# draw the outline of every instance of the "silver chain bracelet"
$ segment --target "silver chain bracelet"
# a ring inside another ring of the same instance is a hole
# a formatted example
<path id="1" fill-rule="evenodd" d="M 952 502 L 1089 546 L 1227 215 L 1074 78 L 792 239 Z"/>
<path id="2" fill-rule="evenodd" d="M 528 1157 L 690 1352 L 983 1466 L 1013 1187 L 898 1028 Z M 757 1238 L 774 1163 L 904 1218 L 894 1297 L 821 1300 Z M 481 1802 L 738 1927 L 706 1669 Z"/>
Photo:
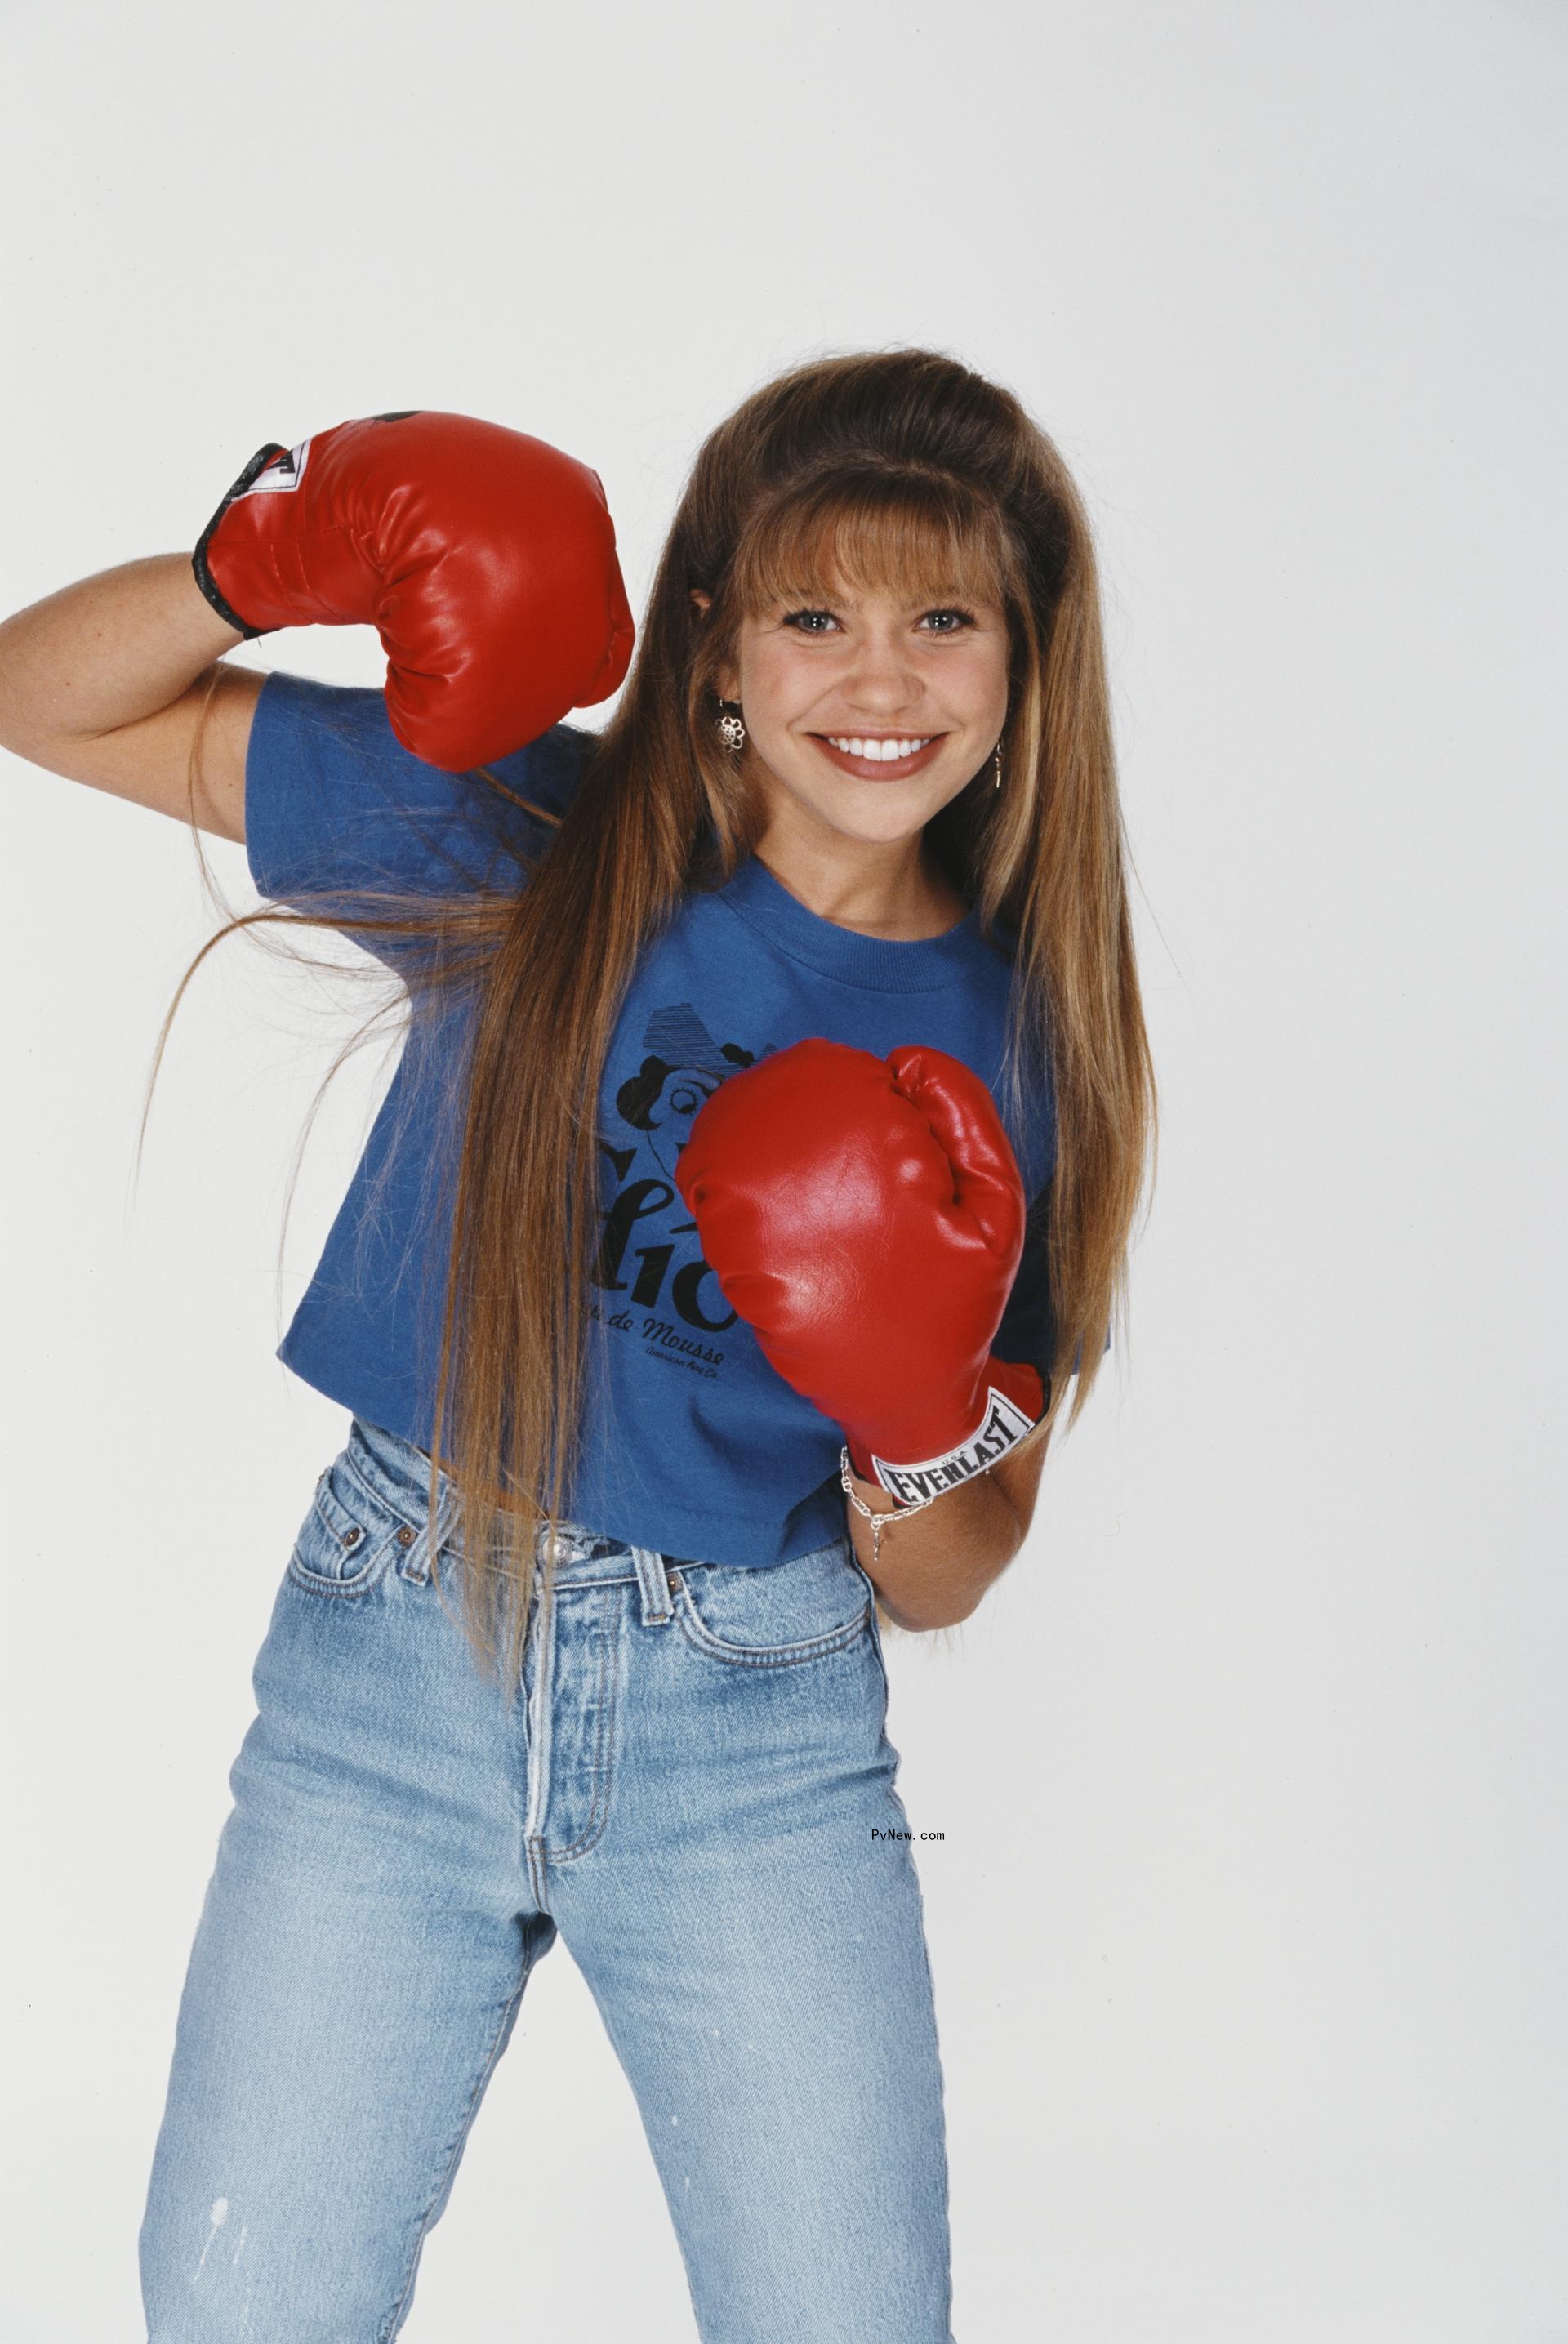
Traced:
<path id="1" fill-rule="evenodd" d="M 879 1560 L 879 1546 L 882 1525 L 893 1516 L 903 1517 L 924 1509 L 946 1491 L 939 1490 L 908 1504 L 887 1510 L 872 1510 L 853 1490 L 850 1476 L 851 1470 L 847 1448 L 845 1444 L 841 1449 L 841 1484 L 852 1506 L 872 1523 L 873 1565 L 874 1571 Z"/>

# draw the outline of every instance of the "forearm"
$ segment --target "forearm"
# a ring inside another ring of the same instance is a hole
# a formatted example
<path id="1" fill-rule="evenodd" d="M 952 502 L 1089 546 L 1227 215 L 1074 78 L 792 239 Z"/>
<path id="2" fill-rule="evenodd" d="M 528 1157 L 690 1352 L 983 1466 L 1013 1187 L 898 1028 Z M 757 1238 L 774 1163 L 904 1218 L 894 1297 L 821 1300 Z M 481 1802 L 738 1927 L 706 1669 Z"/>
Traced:
<path id="1" fill-rule="evenodd" d="M 850 1470 L 855 1495 L 883 1518 L 879 1539 L 880 1554 L 873 1562 L 874 1526 L 846 1500 L 845 1512 L 856 1557 L 870 1577 L 891 1620 L 901 1628 L 922 1631 L 952 1625 L 967 1616 L 1021 1547 L 1024 1534 L 1012 1503 L 990 1474 L 978 1474 L 917 1510 L 897 1510 L 887 1492 Z"/>
<path id="2" fill-rule="evenodd" d="M 130 725 L 171 705 L 202 672 L 243 639 L 213 611 L 196 583 L 188 554 L 147 556 L 71 584 L 0 622 L 0 743 L 26 757 L 48 743 L 86 739 Z"/>

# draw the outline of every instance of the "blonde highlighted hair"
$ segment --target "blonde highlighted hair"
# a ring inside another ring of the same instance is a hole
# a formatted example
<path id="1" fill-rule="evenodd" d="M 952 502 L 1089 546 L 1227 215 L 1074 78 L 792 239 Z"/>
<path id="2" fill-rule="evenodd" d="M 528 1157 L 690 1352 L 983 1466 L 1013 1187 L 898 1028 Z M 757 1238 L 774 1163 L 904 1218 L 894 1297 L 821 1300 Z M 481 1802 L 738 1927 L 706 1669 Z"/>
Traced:
<path id="1" fill-rule="evenodd" d="M 599 1095 L 611 1039 L 636 964 L 692 890 L 724 884 L 761 837 L 766 810 L 755 785 L 719 742 L 716 685 L 744 618 L 841 589 L 879 585 L 931 602 L 978 595 L 1007 611 L 1010 691 L 998 792 L 988 764 L 926 827 L 939 865 L 1014 958 L 1007 1083 L 1015 1116 L 1027 1086 L 1049 1079 L 1057 1125 L 1047 1248 L 1056 1335 L 1047 1427 L 1075 1422 L 1097 1380 L 1113 1317 L 1125 1332 L 1128 1253 L 1156 1127 L 1158 1101 L 1134 957 L 1095 551 L 1084 505 L 1059 451 L 1010 391 L 940 351 L 904 349 L 817 359 L 765 383 L 710 434 L 698 451 L 655 572 L 631 671 L 612 717 L 589 741 L 579 790 L 541 853 L 519 864 L 517 886 L 430 899 L 357 898 L 351 927 L 409 939 L 409 1013 L 430 1016 L 466 995 L 471 1039 L 453 1106 L 463 1121 L 445 1297 L 430 1489 L 433 1519 L 440 1470 L 455 1481 L 462 1524 L 462 1619 L 481 1664 L 512 1685 L 521 1678 L 541 1527 L 561 1521 L 576 1456 L 597 1236 Z M 205 950 L 238 928 L 349 924 L 340 893 L 329 907 L 272 907 L 228 922 Z M 552 1585 L 553 1543 L 544 1539 L 544 1592 Z M 482 770 L 471 786 L 513 794 Z"/>

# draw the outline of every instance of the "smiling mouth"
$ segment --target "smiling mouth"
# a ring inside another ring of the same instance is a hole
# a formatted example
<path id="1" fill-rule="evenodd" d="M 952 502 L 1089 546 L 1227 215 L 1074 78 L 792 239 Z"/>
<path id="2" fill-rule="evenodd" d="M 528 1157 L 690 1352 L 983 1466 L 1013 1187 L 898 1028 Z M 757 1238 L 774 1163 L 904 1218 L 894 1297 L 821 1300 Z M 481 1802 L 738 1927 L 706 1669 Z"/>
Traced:
<path id="1" fill-rule="evenodd" d="M 919 735 L 911 733 L 876 735 L 814 733 L 809 736 L 840 770 L 865 779 L 901 779 L 921 769 L 940 749 L 946 734 Z"/>

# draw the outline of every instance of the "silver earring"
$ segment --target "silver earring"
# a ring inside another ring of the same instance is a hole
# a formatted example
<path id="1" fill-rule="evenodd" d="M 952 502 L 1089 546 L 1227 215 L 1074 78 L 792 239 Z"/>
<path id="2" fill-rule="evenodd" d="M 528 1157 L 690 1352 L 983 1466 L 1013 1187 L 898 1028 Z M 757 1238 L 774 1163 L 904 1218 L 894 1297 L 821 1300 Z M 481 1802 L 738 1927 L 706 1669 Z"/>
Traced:
<path id="1" fill-rule="evenodd" d="M 1000 790 L 1002 776 L 1002 764 L 1001 743 L 999 740 L 994 752 L 995 774 L 994 790 Z"/>
<path id="2" fill-rule="evenodd" d="M 733 713 L 731 704 L 720 702 L 724 712 L 718 720 L 718 728 L 724 745 L 730 752 L 737 753 L 744 748 L 746 738 L 746 729 L 738 710 L 738 703 L 733 704 Z"/>

